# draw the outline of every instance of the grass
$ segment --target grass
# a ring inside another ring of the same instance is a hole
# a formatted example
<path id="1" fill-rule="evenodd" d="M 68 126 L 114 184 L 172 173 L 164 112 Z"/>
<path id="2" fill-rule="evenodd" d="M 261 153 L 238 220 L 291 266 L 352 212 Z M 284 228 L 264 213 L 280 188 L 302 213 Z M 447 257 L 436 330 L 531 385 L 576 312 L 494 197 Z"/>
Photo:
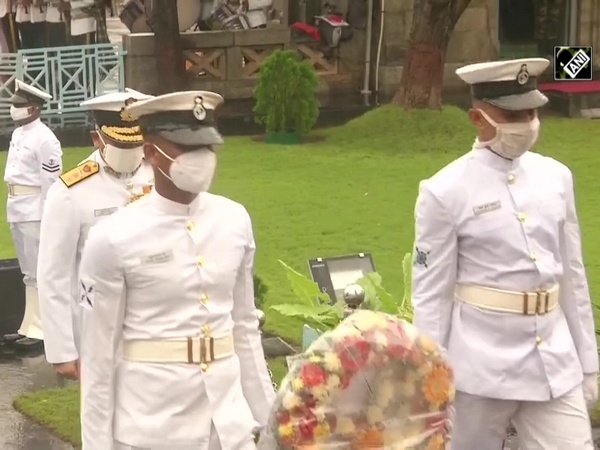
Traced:
<path id="1" fill-rule="evenodd" d="M 270 311 L 268 306 L 292 300 L 292 294 L 278 259 L 305 273 L 308 258 L 371 251 L 386 288 L 399 299 L 402 292 L 401 267 L 402 254 L 411 250 L 413 237 L 413 210 L 419 181 L 432 175 L 451 160 L 469 150 L 475 134 L 462 110 L 449 107 L 440 113 L 425 111 L 405 112 L 390 106 L 380 108 L 339 128 L 318 132 L 326 135 L 326 141 L 302 146 L 270 146 L 245 138 L 229 138 L 219 155 L 219 166 L 214 191 L 239 201 L 247 207 L 253 219 L 258 249 L 256 271 L 269 287 L 266 309 L 267 317 L 266 329 L 294 342 L 300 341 L 301 324 Z M 584 253 L 593 299 L 600 296 L 600 184 L 597 171 L 600 166 L 600 128 L 596 121 L 553 118 L 544 120 L 539 151 L 567 163 L 575 174 L 578 208 L 583 234 Z M 60 402 L 60 395 L 47 398 L 43 392 L 26 396 L 30 400 L 19 407 L 31 416 L 37 405 Z M 5 221 L 0 219 L 0 257 L 13 257 L 13 251 Z M 68 149 L 65 153 L 65 167 L 73 166 L 88 153 L 90 149 Z M 78 423 L 77 416 L 70 416 L 59 419 L 71 423 Z M 56 414 L 44 414 L 38 420 L 48 422 Z M 0 186 L 0 197 L 5 194 Z"/>
<path id="2" fill-rule="evenodd" d="M 42 390 L 28 393 L 18 397 L 14 402 L 14 406 L 18 411 L 51 430 L 56 436 L 77 447 L 81 446 L 79 413 L 80 405 L 79 384 L 70 384 L 66 387 Z M 269 361 L 269 366 L 273 374 L 273 381 L 279 384 L 287 372 L 287 367 L 285 358 L 275 358 Z"/>

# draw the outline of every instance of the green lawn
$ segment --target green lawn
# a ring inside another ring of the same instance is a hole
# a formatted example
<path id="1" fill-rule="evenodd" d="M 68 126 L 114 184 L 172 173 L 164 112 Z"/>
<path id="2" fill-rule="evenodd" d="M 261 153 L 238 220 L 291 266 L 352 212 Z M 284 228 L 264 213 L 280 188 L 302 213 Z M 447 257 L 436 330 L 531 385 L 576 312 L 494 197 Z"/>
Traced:
<path id="1" fill-rule="evenodd" d="M 413 235 L 413 210 L 419 181 L 432 175 L 445 164 L 469 150 L 474 138 L 474 132 L 464 112 L 449 107 L 441 113 L 425 111 L 406 112 L 392 107 L 383 107 L 339 128 L 318 132 L 326 137 L 326 141 L 299 146 L 270 146 L 245 138 L 228 138 L 219 156 L 219 167 L 214 191 L 245 204 L 253 218 L 258 249 L 255 269 L 269 287 L 266 329 L 297 343 L 300 338 L 300 324 L 268 311 L 268 305 L 289 301 L 292 295 L 279 259 L 307 274 L 308 258 L 370 251 L 387 289 L 398 298 L 401 294 L 401 259 L 406 252 L 411 251 Z M 580 220 L 582 225 L 585 258 L 594 299 L 600 297 L 600 182 L 597 174 L 600 167 L 600 127 L 597 121 L 549 118 L 544 121 L 539 150 L 568 164 L 575 174 Z M 44 403 L 53 404 L 59 402 L 60 394 L 32 394 L 19 406 L 30 413 Z M 0 220 L 0 257 L 13 257 L 13 250 L 4 220 Z M 90 149 L 68 149 L 65 156 L 65 166 L 75 165 Z M 77 424 L 77 418 L 69 414 L 68 421 Z M 42 420 L 48 421 L 53 414 L 42 414 Z"/>

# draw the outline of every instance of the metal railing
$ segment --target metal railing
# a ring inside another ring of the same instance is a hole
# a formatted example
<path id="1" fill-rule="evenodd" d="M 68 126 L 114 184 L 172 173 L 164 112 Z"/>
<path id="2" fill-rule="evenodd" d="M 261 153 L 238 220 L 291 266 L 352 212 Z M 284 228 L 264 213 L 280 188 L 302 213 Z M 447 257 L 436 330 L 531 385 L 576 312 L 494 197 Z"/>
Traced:
<path id="1" fill-rule="evenodd" d="M 70 123 L 81 113 L 81 120 L 87 123 L 89 114 L 84 114 L 84 109 L 79 106 L 81 102 L 99 95 L 124 89 L 124 58 L 126 54 L 120 43 L 29 49 L 20 50 L 15 54 L 0 54 L 0 121 L 10 118 L 10 106 L 9 99 L 13 92 L 15 78 L 51 94 L 53 98 L 44 106 L 43 115 L 55 118 L 54 122 L 60 124 L 62 120 L 55 120 L 63 114 L 68 114 Z"/>

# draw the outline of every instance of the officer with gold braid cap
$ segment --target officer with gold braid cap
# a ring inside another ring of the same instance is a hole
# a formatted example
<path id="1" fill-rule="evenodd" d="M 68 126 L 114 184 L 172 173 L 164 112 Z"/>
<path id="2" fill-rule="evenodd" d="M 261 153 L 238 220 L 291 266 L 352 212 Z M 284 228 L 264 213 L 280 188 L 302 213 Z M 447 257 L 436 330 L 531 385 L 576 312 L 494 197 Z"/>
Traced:
<path id="1" fill-rule="evenodd" d="M 416 326 L 448 349 L 456 380 L 456 413 L 451 450 L 500 449 L 509 423 L 515 424 L 522 449 L 594 450 L 587 408 L 594 408 L 598 398 L 598 356 L 593 313 L 581 249 L 581 237 L 576 208 L 573 175 L 567 166 L 552 158 L 533 151 L 541 127 L 537 110 L 549 101 L 537 88 L 537 79 L 550 63 L 547 59 L 533 58 L 475 64 L 458 69 L 456 74 L 471 86 L 473 101 L 468 116 L 478 135 L 471 150 L 427 180 L 421 182 L 416 207 L 416 236 L 413 275 L 413 300 Z"/>
<path id="2" fill-rule="evenodd" d="M 91 110 L 97 127 L 91 134 L 96 150 L 80 165 L 62 175 L 59 180 L 50 188 L 42 221 L 38 270 L 40 307 L 42 312 L 46 357 L 58 373 L 71 378 L 78 378 L 80 320 L 80 310 L 78 298 L 78 271 L 81 254 L 90 228 L 129 203 L 148 193 L 152 188 L 154 176 L 150 165 L 143 160 L 143 141 L 138 122 L 125 112 L 125 107 L 132 103 L 152 97 L 132 90 L 107 94 L 84 102 L 81 105 Z"/>
<path id="3" fill-rule="evenodd" d="M 130 105 L 127 110 L 140 121 L 146 158 L 155 171 L 155 191 L 94 227 L 82 256 L 80 276 L 80 302 L 85 309 L 82 345 L 82 439 L 85 450 L 159 449 L 254 450 L 253 430 L 258 426 L 265 426 L 275 394 L 267 369 L 262 348 L 254 299 L 252 274 L 255 246 L 250 216 L 241 204 L 208 192 L 216 169 L 216 146 L 224 143 L 215 123 L 215 110 L 224 101 L 219 94 L 203 91 L 172 93 Z"/>

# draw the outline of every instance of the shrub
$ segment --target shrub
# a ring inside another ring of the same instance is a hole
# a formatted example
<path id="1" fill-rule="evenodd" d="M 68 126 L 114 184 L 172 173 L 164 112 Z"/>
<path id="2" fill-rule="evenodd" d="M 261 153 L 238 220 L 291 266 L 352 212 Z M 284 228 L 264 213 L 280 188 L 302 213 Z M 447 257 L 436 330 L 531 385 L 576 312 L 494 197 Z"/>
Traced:
<path id="1" fill-rule="evenodd" d="M 254 91 L 256 103 L 254 110 L 256 122 L 265 126 L 267 133 L 295 133 L 299 135 L 308 133 L 316 123 L 319 113 L 319 104 L 315 94 L 318 84 L 317 76 L 311 64 L 302 60 L 295 50 L 278 50 L 267 57 L 260 68 L 257 85 Z"/>

